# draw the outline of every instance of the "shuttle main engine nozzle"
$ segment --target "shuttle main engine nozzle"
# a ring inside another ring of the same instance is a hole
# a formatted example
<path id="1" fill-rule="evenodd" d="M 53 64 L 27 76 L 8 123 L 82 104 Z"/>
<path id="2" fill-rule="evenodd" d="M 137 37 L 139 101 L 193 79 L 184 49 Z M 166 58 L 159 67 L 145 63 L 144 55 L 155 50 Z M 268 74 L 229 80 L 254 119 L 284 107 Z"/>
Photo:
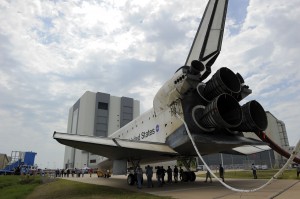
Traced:
<path id="1" fill-rule="evenodd" d="M 267 128 L 268 124 L 267 116 L 266 115 L 265 111 L 261 105 L 257 101 L 253 100 L 248 102 L 242 106 L 242 110 L 243 118 L 241 123 L 238 127 L 234 128 L 231 129 L 245 132 L 254 132 L 263 131 Z"/>
<path id="2" fill-rule="evenodd" d="M 217 97 L 204 108 L 199 107 L 195 107 L 192 112 L 194 121 L 198 126 L 203 127 L 202 129 L 209 128 L 231 128 L 236 127 L 240 125 L 242 120 L 242 111 L 240 106 L 238 102 L 231 95 L 227 94 L 222 94 Z"/>
<path id="3" fill-rule="evenodd" d="M 225 67 L 223 67 L 218 70 L 206 84 L 204 88 L 200 86 L 197 87 L 198 91 L 199 94 L 205 98 L 205 100 L 210 101 L 212 100 L 219 95 L 225 93 L 229 94 L 233 94 L 237 93 L 241 91 L 241 84 L 237 76 L 229 69 Z"/>

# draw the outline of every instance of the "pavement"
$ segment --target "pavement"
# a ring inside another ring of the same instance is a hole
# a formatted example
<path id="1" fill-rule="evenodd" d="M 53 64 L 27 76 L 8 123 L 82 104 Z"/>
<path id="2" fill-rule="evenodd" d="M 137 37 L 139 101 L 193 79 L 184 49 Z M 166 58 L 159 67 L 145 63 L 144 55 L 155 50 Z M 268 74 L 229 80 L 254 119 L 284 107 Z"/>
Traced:
<path id="1" fill-rule="evenodd" d="M 139 189 L 135 186 L 129 186 L 126 181 L 127 177 L 125 176 L 113 176 L 110 178 L 98 178 L 95 173 L 91 177 L 87 174 L 79 178 L 75 177 L 63 178 L 70 180 L 86 183 L 101 185 L 125 189 L 139 192 L 143 192 L 160 196 L 171 196 L 172 198 L 185 199 L 194 199 L 198 198 L 215 199 L 241 199 L 265 199 L 269 198 L 284 199 L 300 199 L 300 180 L 275 180 L 267 186 L 255 192 L 243 193 L 232 191 L 226 188 L 220 183 L 213 179 L 212 183 L 209 182 L 205 183 L 203 178 L 197 178 L 195 182 L 183 182 L 168 184 L 166 184 L 162 187 L 158 187 L 157 181 L 153 179 L 154 187 L 152 188 L 146 188 L 146 181 L 144 181 L 144 185 L 142 189 Z M 232 187 L 240 189 L 254 189 L 259 187 L 266 183 L 268 180 L 258 179 L 225 179 L 225 182 Z M 145 175 L 143 179 L 147 179 Z"/>

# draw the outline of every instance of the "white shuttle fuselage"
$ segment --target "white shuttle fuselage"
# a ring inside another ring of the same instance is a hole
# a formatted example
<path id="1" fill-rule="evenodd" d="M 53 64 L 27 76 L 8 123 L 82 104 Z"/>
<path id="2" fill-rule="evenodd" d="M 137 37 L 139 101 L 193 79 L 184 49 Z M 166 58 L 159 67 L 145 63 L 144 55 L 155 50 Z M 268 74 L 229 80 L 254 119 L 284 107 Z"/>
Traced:
<path id="1" fill-rule="evenodd" d="M 126 139 L 140 141 L 156 142 L 165 143 L 166 139 L 170 135 L 183 125 L 182 121 L 176 117 L 176 113 L 181 115 L 183 118 L 183 113 L 182 109 L 181 100 L 183 93 L 185 93 L 191 88 L 185 80 L 185 76 L 182 72 L 182 70 L 178 70 L 175 74 L 171 79 L 166 82 L 156 94 L 153 103 L 153 108 L 144 113 L 126 125 L 115 132 L 109 137 L 115 138 Z M 174 83 L 175 81 L 179 81 L 175 84 Z"/>

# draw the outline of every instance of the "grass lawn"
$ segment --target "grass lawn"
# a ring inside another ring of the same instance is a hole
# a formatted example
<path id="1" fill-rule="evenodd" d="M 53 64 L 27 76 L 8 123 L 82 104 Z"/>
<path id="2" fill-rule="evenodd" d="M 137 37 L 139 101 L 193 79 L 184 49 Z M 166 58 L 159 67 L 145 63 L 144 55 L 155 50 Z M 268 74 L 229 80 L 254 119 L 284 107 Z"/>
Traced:
<path id="1" fill-rule="evenodd" d="M 233 171 L 226 171 L 225 169 L 225 172 L 224 177 L 227 178 L 247 179 L 249 179 L 253 178 L 252 170 Z M 272 170 L 257 170 L 257 173 L 258 179 L 269 179 L 279 171 L 274 169 Z M 291 169 L 283 172 L 283 174 L 278 178 L 281 179 L 297 179 L 296 172 L 296 170 L 295 169 Z M 205 174 L 200 174 L 199 177 L 204 177 L 207 175 Z M 220 175 L 218 173 L 214 173 L 218 176 Z"/>
<path id="2" fill-rule="evenodd" d="M 119 199 L 117 198 L 123 199 L 127 198 L 134 199 L 158 199 L 162 198 L 166 199 L 171 197 L 162 197 L 156 196 L 149 194 L 121 189 L 104 186 L 88 184 L 71 181 L 60 179 L 50 180 L 49 178 L 45 177 L 36 176 L 36 177 L 31 176 L 27 178 L 22 178 L 19 176 L 10 176 L 0 176 L 0 199 L 39 199 L 58 198 L 62 198 L 66 199 L 70 198 L 74 198 L 78 199 L 82 198 L 90 198 L 94 199 L 99 198 L 108 199 L 112 198 Z"/>
<path id="3" fill-rule="evenodd" d="M 41 180 L 40 176 L 35 177 L 31 176 L 22 176 L 24 177 L 11 175 L 3 176 L 5 175 L 0 175 L 0 198 L 3 199 L 13 199 L 11 198 L 17 199 L 21 199 L 26 198 L 27 195 L 31 193 L 34 189 L 42 183 L 42 178 Z"/>

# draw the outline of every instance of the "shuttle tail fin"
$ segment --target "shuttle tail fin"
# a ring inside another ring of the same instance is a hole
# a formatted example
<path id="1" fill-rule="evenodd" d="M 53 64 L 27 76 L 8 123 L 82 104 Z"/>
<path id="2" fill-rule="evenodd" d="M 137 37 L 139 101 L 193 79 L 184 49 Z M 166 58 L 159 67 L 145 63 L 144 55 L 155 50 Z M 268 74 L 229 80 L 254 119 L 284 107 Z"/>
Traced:
<path id="1" fill-rule="evenodd" d="M 202 62 L 206 66 L 206 70 L 203 76 L 202 74 L 202 79 L 205 79 L 210 73 L 210 68 L 218 56 L 220 52 L 221 48 L 223 35 L 226 16 L 228 0 L 210 0 L 207 6 L 204 14 L 196 34 L 188 56 L 185 65 L 190 66 L 193 60 L 198 60 Z"/>

